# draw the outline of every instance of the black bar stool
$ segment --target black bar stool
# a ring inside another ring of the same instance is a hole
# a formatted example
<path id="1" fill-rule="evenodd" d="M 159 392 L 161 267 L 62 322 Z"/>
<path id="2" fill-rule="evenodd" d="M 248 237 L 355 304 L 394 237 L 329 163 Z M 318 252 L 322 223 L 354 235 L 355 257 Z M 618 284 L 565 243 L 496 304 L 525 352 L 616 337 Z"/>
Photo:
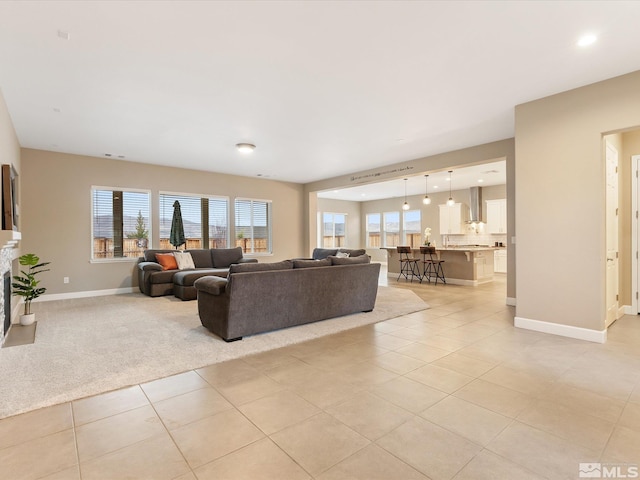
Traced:
<path id="1" fill-rule="evenodd" d="M 412 282 L 414 277 L 422 281 L 422 278 L 418 263 L 420 258 L 415 258 L 411 256 L 412 250 L 410 246 L 397 246 L 397 251 L 400 256 L 400 273 L 397 280 L 403 275 L 406 279 Z"/>
<path id="2" fill-rule="evenodd" d="M 445 260 L 439 260 L 436 254 L 436 248 L 431 246 L 420 246 L 420 252 L 423 256 L 423 273 L 422 278 L 426 278 L 430 284 L 431 278 L 435 278 L 435 282 L 437 286 L 438 278 L 446 285 L 446 281 L 442 265 Z"/>

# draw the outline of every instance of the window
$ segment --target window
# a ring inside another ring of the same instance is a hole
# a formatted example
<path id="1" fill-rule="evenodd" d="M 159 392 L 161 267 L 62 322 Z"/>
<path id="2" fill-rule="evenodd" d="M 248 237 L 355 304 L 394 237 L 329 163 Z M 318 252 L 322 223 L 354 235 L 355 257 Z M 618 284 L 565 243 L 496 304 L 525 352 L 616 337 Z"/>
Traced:
<path id="1" fill-rule="evenodd" d="M 203 197 L 199 195 L 174 194 L 169 193 L 159 193 L 160 240 L 160 249 L 171 249 L 175 248 L 169 241 L 175 201 L 179 201 L 182 216 L 186 243 L 180 249 L 217 248 L 226 248 L 228 243 L 228 199 L 221 197 Z"/>
<path id="2" fill-rule="evenodd" d="M 381 245 L 380 238 L 381 228 L 381 217 L 379 213 L 366 214 L 366 217 L 367 247 L 380 247 Z"/>
<path id="3" fill-rule="evenodd" d="M 138 258 L 149 247 L 150 217 L 150 191 L 117 189 L 106 187 L 92 187 L 92 259 Z"/>
<path id="4" fill-rule="evenodd" d="M 228 248 L 228 243 L 229 232 L 228 229 L 228 200 L 225 198 L 208 198 L 208 240 L 209 248 Z"/>
<path id="5" fill-rule="evenodd" d="M 321 229 L 322 235 L 322 240 L 320 244 L 323 248 L 331 248 L 346 247 L 346 214 L 332 213 L 321 213 L 322 223 Z"/>
<path id="6" fill-rule="evenodd" d="M 384 218 L 384 247 L 394 247 L 399 245 L 400 237 L 400 219 L 399 212 L 386 212 L 383 214 Z"/>
<path id="7" fill-rule="evenodd" d="M 419 210 L 411 210 L 403 213 L 403 225 L 405 244 L 415 248 L 417 248 L 422 244 L 421 225 L 421 215 Z"/>
<path id="8" fill-rule="evenodd" d="M 272 253 L 271 230 L 271 202 L 262 200 L 240 199 L 235 199 L 235 222 L 236 246 L 241 246 L 244 253 Z"/>

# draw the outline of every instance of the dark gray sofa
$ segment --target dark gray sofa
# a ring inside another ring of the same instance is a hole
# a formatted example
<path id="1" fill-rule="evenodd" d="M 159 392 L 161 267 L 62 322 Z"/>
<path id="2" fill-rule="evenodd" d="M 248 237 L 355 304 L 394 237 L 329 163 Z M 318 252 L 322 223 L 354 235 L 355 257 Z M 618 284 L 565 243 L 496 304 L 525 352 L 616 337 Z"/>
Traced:
<path id="1" fill-rule="evenodd" d="M 160 253 L 172 253 L 176 250 L 168 250 L 150 249 L 145 251 L 138 264 L 138 282 L 140 291 L 145 294 L 154 297 L 174 294 L 177 297 L 183 300 L 196 300 L 197 293 L 193 285 L 198 278 L 209 275 L 214 275 L 226 278 L 230 265 L 238 263 L 257 263 L 257 259 L 249 259 L 243 258 L 242 247 L 235 248 L 200 249 L 186 250 L 192 257 L 196 268 L 187 270 L 164 270 L 156 260 L 155 254 Z"/>
<path id="2" fill-rule="evenodd" d="M 359 256 L 366 255 L 366 251 L 363 249 L 350 249 L 338 248 L 334 249 L 320 248 L 314 248 L 312 255 L 312 260 L 321 260 L 326 258 L 330 256 L 335 256 L 339 252 L 347 253 L 351 257 L 355 257 Z"/>
<path id="3" fill-rule="evenodd" d="M 380 264 L 371 262 L 367 255 L 353 258 L 339 258 L 331 256 L 321 261 L 299 259 L 273 263 L 262 263 L 254 265 L 231 265 L 228 278 L 205 276 L 195 281 L 194 285 L 198 293 L 198 310 L 202 325 L 226 341 L 239 340 L 244 336 L 360 312 L 373 311 L 377 293 Z"/>

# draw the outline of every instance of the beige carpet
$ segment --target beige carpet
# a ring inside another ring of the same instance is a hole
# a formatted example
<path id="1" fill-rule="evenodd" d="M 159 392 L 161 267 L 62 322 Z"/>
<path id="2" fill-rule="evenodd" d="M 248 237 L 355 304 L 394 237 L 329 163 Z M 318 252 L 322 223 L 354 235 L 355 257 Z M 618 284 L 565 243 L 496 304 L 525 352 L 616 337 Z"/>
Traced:
<path id="1" fill-rule="evenodd" d="M 411 291 L 380 286 L 374 312 L 351 315 L 248 337 L 241 341 L 226 343 L 201 326 L 197 313 L 197 301 L 185 302 L 173 297 L 150 298 L 140 294 L 134 294 L 34 303 L 38 324 L 35 344 L 0 349 L 0 418 L 75 399 L 145 382 L 208 365 L 292 344 L 425 309 L 429 306 Z"/>

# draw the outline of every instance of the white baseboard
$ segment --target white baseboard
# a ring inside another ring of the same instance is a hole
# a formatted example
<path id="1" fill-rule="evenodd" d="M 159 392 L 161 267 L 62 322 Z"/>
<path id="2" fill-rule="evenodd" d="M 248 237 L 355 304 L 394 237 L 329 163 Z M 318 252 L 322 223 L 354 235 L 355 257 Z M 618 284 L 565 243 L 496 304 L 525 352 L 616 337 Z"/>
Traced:
<path id="1" fill-rule="evenodd" d="M 516 298 L 514 297 L 506 297 L 506 305 L 509 306 L 516 306 Z"/>
<path id="2" fill-rule="evenodd" d="M 132 293 L 139 291 L 138 287 L 123 287 L 123 288 L 100 290 L 88 291 L 74 292 L 59 294 L 46 294 L 33 301 L 35 302 L 40 301 L 47 301 L 71 299 L 93 297 Z"/>
<path id="3" fill-rule="evenodd" d="M 515 316 L 514 321 L 514 326 L 525 329 L 562 336 L 599 343 L 605 343 L 607 338 L 607 330 L 598 331 L 579 327 L 571 326 L 524 318 Z"/>
<path id="4" fill-rule="evenodd" d="M 634 311 L 634 307 L 631 305 L 625 305 L 620 308 L 619 312 L 619 316 L 624 315 L 636 315 L 639 313 L 636 311 Z"/>

